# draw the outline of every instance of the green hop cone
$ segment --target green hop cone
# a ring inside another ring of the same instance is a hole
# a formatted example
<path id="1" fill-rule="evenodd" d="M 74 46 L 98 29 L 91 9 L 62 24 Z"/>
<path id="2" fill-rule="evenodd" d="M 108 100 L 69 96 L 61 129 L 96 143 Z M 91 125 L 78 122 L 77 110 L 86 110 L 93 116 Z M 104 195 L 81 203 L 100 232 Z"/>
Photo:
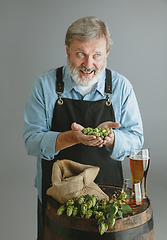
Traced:
<path id="1" fill-rule="evenodd" d="M 89 129 L 85 128 L 81 131 L 85 134 L 87 134 L 88 130 Z"/>
<path id="2" fill-rule="evenodd" d="M 96 203 L 93 209 L 95 211 L 97 211 L 99 209 L 99 205 L 100 204 Z"/>
<path id="3" fill-rule="evenodd" d="M 100 132 L 100 128 L 95 128 L 94 131 L 95 132 L 99 133 Z"/>
<path id="4" fill-rule="evenodd" d="M 104 138 L 104 137 L 103 133 L 100 133 L 100 136 L 103 140 Z"/>
<path id="5" fill-rule="evenodd" d="M 104 134 L 103 132 L 103 136 L 108 136 L 109 134 L 111 132 L 107 133 L 109 132 L 105 132 Z"/>
<path id="6" fill-rule="evenodd" d="M 93 212 L 90 208 L 85 215 L 85 219 L 86 217 L 87 219 L 91 218 L 91 217 L 93 213 Z"/>
<path id="7" fill-rule="evenodd" d="M 107 128 L 104 129 L 103 127 L 102 132 L 104 136 L 108 136 L 110 134 L 110 130 Z"/>
<path id="8" fill-rule="evenodd" d="M 101 131 L 102 133 L 106 133 L 108 131 L 104 128 L 102 128 Z"/>
<path id="9" fill-rule="evenodd" d="M 95 219 L 101 219 L 99 218 L 103 217 L 103 212 L 99 211 L 100 212 L 96 212 Z"/>
<path id="10" fill-rule="evenodd" d="M 86 214 L 87 210 L 87 204 L 85 203 L 84 202 L 81 206 L 81 212 L 84 216 Z"/>
<path id="11" fill-rule="evenodd" d="M 90 199 L 87 203 L 87 208 L 90 209 L 92 208 L 93 204 L 92 199 Z"/>
<path id="12" fill-rule="evenodd" d="M 66 204 L 66 206 L 69 206 L 74 204 L 74 200 L 72 199 L 68 200 L 68 202 Z"/>
<path id="13" fill-rule="evenodd" d="M 71 216 L 73 212 L 74 206 L 70 205 L 67 207 L 67 216 Z"/>
<path id="14" fill-rule="evenodd" d="M 57 211 L 57 215 L 61 215 L 65 212 L 66 208 L 65 204 L 64 206 L 63 204 Z"/>
<path id="15" fill-rule="evenodd" d="M 87 135 L 93 135 L 94 131 L 93 133 L 93 130 L 89 130 L 91 131 L 87 132 Z"/>
<path id="16" fill-rule="evenodd" d="M 99 224 L 98 229 L 100 234 L 102 235 L 108 230 L 108 226 L 107 223 L 103 222 Z"/>
<path id="17" fill-rule="evenodd" d="M 76 207 L 74 207 L 72 215 L 75 216 L 76 216 L 78 212 L 78 208 Z"/>
<path id="18" fill-rule="evenodd" d="M 92 206 L 95 207 L 97 200 L 95 196 L 93 194 L 91 198 L 92 202 Z"/>
<path id="19" fill-rule="evenodd" d="M 93 132 L 93 136 L 94 135 L 97 137 L 101 137 L 101 134 L 98 132 Z"/>
<path id="20" fill-rule="evenodd" d="M 127 193 L 126 192 L 122 192 L 119 197 L 120 200 L 125 200 L 127 196 Z"/>
<path id="21" fill-rule="evenodd" d="M 80 198 L 79 196 L 78 203 L 80 206 L 84 201 L 85 200 L 84 196 L 81 196 Z"/>

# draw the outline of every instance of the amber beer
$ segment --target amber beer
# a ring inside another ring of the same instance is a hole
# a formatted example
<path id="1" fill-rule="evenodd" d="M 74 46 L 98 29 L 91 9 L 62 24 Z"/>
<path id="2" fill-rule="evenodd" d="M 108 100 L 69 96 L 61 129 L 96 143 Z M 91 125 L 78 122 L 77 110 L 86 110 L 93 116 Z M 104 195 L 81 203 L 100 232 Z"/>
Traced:
<path id="1" fill-rule="evenodd" d="M 140 203 L 136 203 L 136 201 L 134 198 L 131 202 L 128 198 L 125 202 L 127 204 L 133 209 L 135 209 L 142 205 L 143 204 L 143 200 L 140 201 Z"/>
<path id="2" fill-rule="evenodd" d="M 139 155 L 134 155 L 136 156 L 131 156 L 129 159 L 130 162 L 130 166 L 132 178 L 132 182 L 134 183 L 134 179 L 136 179 L 140 180 L 142 184 L 142 188 L 143 198 L 147 197 L 146 196 L 146 180 L 149 167 L 150 162 L 150 158 L 149 158 L 145 156 Z"/>

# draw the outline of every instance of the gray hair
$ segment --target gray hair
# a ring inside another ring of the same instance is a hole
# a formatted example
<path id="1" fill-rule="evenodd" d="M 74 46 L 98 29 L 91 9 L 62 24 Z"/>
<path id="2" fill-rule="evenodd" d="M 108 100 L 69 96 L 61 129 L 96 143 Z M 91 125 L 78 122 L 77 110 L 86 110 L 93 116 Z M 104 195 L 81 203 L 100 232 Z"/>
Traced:
<path id="1" fill-rule="evenodd" d="M 70 45 L 74 38 L 75 39 L 82 41 L 86 41 L 86 40 L 104 37 L 106 38 L 106 45 L 107 51 L 108 53 L 111 49 L 112 45 L 112 39 L 110 31 L 107 25 L 102 21 L 95 17 L 92 16 L 88 17 L 81 18 L 76 21 L 68 28 L 65 39 L 65 42 L 69 48 Z"/>

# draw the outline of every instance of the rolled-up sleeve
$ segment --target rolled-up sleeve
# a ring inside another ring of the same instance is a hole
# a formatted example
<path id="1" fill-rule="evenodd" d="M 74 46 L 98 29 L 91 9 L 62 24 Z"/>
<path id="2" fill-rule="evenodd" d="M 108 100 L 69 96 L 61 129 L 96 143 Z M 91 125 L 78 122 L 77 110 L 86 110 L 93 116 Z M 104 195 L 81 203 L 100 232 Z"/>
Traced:
<path id="1" fill-rule="evenodd" d="M 57 153 L 58 155 L 58 152 L 55 153 L 55 145 L 57 137 L 59 133 L 60 132 L 56 132 L 50 131 L 50 123 L 51 119 L 46 106 L 44 98 L 44 90 L 41 83 L 40 79 L 39 79 L 35 81 L 33 85 L 26 104 L 24 114 L 24 131 L 23 136 L 25 144 L 26 149 L 28 154 L 48 160 L 52 160 Z"/>

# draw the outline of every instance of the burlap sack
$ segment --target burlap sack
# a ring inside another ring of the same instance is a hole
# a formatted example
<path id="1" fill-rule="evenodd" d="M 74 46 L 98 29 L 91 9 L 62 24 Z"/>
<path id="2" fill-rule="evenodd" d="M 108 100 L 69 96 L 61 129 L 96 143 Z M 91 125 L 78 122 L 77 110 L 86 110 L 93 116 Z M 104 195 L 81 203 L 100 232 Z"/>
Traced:
<path id="1" fill-rule="evenodd" d="M 76 198 L 80 197 L 82 195 L 86 195 L 86 194 L 98 196 L 97 197 L 99 200 L 104 199 L 109 200 L 109 198 L 94 182 L 95 179 L 100 169 L 97 167 L 88 165 L 84 165 L 73 161 L 64 159 L 65 160 L 58 160 L 54 163 L 52 171 L 52 187 L 51 187 L 47 190 L 47 194 L 51 196 L 60 203 L 62 204 L 66 203 L 69 199 Z"/>

